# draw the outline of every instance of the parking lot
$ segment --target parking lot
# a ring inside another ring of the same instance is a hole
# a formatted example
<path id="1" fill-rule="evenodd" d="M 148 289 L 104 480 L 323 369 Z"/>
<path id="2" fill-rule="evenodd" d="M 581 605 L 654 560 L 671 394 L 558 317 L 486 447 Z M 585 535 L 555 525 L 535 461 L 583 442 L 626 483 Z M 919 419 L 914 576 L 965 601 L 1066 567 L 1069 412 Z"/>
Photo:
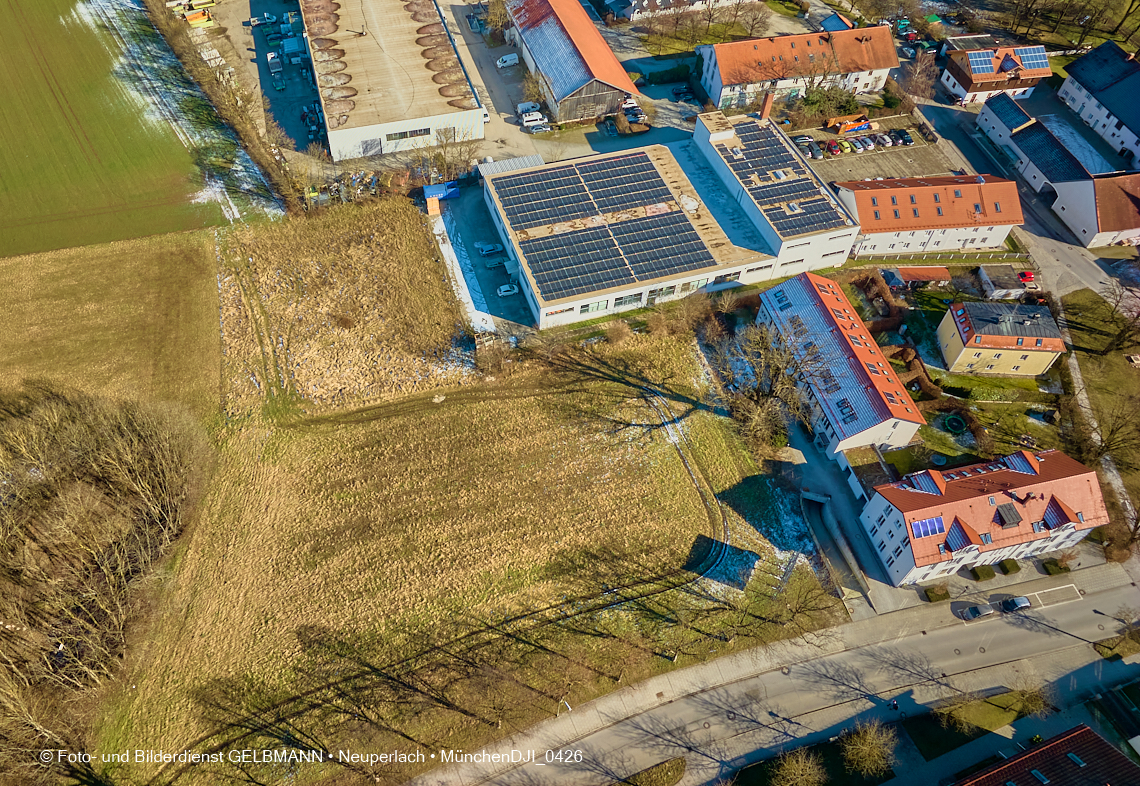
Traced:
<path id="1" fill-rule="evenodd" d="M 927 144 L 913 131 L 916 145 L 907 147 L 876 148 L 870 151 L 844 153 L 838 156 L 827 156 L 822 160 L 811 160 L 811 168 L 826 182 L 882 178 L 928 177 L 951 174 L 957 169 L 942 149 L 940 144 Z M 835 135 L 826 135 L 816 131 L 812 136 L 817 139 L 835 139 Z"/>

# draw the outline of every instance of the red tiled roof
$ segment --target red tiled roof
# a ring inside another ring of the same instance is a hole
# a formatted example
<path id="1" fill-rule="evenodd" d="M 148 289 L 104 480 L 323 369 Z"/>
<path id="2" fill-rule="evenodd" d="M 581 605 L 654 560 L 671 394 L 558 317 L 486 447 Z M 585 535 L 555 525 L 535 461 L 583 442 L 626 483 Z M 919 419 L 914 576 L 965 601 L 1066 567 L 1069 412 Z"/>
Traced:
<path id="1" fill-rule="evenodd" d="M 857 361 L 856 366 L 864 370 L 870 365 L 875 366 L 885 358 L 877 352 L 877 347 L 872 339 L 857 345 L 851 339 L 852 334 L 868 337 L 870 333 L 841 288 L 833 281 L 809 272 L 800 274 L 808 279 L 818 301 L 818 311 L 829 323 L 835 326 L 841 339 L 841 343 Z M 906 389 L 897 379 L 890 367 L 886 366 L 885 373 L 875 374 L 865 371 L 868 383 L 875 390 L 892 417 L 903 421 L 922 424 L 926 423 Z M 836 307 L 842 312 L 842 317 L 832 309 Z"/>
<path id="2" fill-rule="evenodd" d="M 1012 757 L 956 782 L 953 786 L 1006 786 L 1010 783 L 1026 786 L 1048 783 L 1052 786 L 1132 786 L 1140 783 L 1140 768 L 1125 755 L 1086 725 L 1083 724 L 1055 736 Z M 1034 769 L 1042 774 L 1044 781 L 1033 774 Z"/>
<path id="3" fill-rule="evenodd" d="M 1024 223 L 1016 182 L 989 175 L 836 182 L 835 187 L 853 192 L 862 234 L 983 226 L 1018 225 Z M 975 212 L 975 206 L 981 206 L 981 212 Z"/>
<path id="4" fill-rule="evenodd" d="M 844 74 L 893 68 L 898 67 L 899 63 L 890 29 L 884 25 L 843 31 L 810 33 L 750 39 L 714 45 L 715 56 L 723 85 L 749 84 L 777 79 L 790 79 L 798 77 L 819 77 L 829 74 Z"/>
<path id="5" fill-rule="evenodd" d="M 1106 176 L 1093 176 L 1099 231 L 1122 231 L 1140 227 L 1140 172 L 1120 175 Z"/>
<path id="6" fill-rule="evenodd" d="M 940 266 L 918 266 L 916 267 L 901 267 L 897 268 L 899 277 L 904 281 L 951 281 L 952 277 L 948 268 Z"/>
<path id="7" fill-rule="evenodd" d="M 1108 516 L 1095 471 L 1055 449 L 1034 454 L 1023 450 L 1000 459 L 950 470 L 926 470 L 908 475 L 899 481 L 875 487 L 875 491 L 904 514 L 909 529 L 910 545 L 918 567 L 953 559 L 953 545 L 949 538 L 952 527 L 958 523 L 969 542 L 985 552 L 1049 537 L 1052 529 L 1072 524 L 1077 530 L 1085 530 L 1107 523 Z M 944 534 L 916 536 L 914 522 L 942 517 Z M 1005 512 L 1020 517 L 1019 522 L 1002 521 Z"/>
<path id="8" fill-rule="evenodd" d="M 1052 73 L 1051 67 L 1028 69 L 1021 66 L 1021 60 L 1015 53 L 1015 47 L 1004 47 L 991 50 L 954 50 L 947 55 L 967 74 L 971 77 L 974 84 L 1000 82 L 1015 80 L 1030 80 L 1050 77 Z M 992 55 L 991 62 L 994 73 L 974 73 L 971 68 L 968 54 L 989 51 Z M 1015 67 L 1002 70 L 1007 57 Z"/>

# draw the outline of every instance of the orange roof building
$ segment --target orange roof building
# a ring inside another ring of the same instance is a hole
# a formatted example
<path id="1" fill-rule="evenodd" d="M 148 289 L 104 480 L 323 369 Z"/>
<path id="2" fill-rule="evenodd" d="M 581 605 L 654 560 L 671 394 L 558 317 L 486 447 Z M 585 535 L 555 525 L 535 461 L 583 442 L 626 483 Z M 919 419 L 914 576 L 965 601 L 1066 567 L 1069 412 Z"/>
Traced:
<path id="1" fill-rule="evenodd" d="M 507 0 L 506 6 L 513 25 L 507 34 L 508 40 L 521 45 L 521 54 L 531 72 L 538 75 L 546 103 L 557 121 L 562 122 L 597 118 L 617 113 L 626 97 L 639 94 L 625 70 L 577 0 Z"/>
<path id="2" fill-rule="evenodd" d="M 1005 559 L 1019 559 L 1071 548 L 1096 527 L 1108 522 L 1108 515 L 1095 471 L 1055 449 L 1035 453 L 1025 449 L 993 461 L 947 470 L 930 469 L 912 473 L 893 483 L 876 486 L 860 518 L 894 586 L 931 580 L 980 565 L 993 565 Z"/>
<path id="3" fill-rule="evenodd" d="M 1053 184 L 1058 194 L 1052 209 L 1066 224 L 1082 245 L 1088 248 L 1140 243 L 1140 172 L 1116 172 L 1105 174 L 1093 174 L 1091 179 Z"/>
<path id="4" fill-rule="evenodd" d="M 899 65 L 892 34 L 888 26 L 871 27 L 749 39 L 696 48 L 703 58 L 702 86 L 712 101 L 722 108 L 748 106 L 767 92 L 782 94 L 825 86 L 837 86 L 854 93 L 876 92 L 883 89 L 889 70 Z"/>
<path id="5" fill-rule="evenodd" d="M 1001 47 L 990 49 L 954 50 L 949 52 L 947 65 L 941 79 L 946 88 L 965 103 L 983 102 L 996 95 L 1004 93 L 1012 97 L 1027 98 L 1039 82 L 1051 76 L 1052 72 L 1044 47 L 1039 46 Z"/>
<path id="6" fill-rule="evenodd" d="M 940 348 L 949 371 L 956 373 L 1015 376 L 1037 376 L 1045 373 L 1066 350 L 1059 328 L 1047 307 L 988 302 L 952 303 L 941 320 L 937 332 Z"/>
<path id="7" fill-rule="evenodd" d="M 925 420 L 838 283 L 806 271 L 760 294 L 760 308 L 757 321 L 772 328 L 792 351 L 800 368 L 803 389 L 812 409 L 810 420 L 817 444 L 835 458 L 840 451 L 876 444 L 888 449 L 908 445 Z"/>
<path id="8" fill-rule="evenodd" d="M 978 175 L 837 182 L 833 184 L 840 202 L 856 215 L 862 231 L 854 254 L 912 254 L 917 252 L 998 247 L 1003 244 L 1011 229 L 1024 221 L 1016 182 L 988 175 Z"/>

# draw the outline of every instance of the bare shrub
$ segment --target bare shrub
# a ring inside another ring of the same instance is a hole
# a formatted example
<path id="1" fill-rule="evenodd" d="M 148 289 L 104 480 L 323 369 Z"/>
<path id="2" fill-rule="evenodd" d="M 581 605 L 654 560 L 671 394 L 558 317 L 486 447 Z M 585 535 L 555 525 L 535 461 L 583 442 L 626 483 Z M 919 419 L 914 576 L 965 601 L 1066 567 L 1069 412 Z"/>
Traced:
<path id="1" fill-rule="evenodd" d="M 632 337 L 633 332 L 630 326 L 623 320 L 617 320 L 607 327 L 606 332 L 606 337 L 609 344 L 619 345 Z"/>
<path id="2" fill-rule="evenodd" d="M 656 311 L 647 318 L 647 325 L 650 332 L 655 335 L 669 335 L 671 322 L 668 316 L 664 313 L 660 311 Z"/>
<path id="3" fill-rule="evenodd" d="M 850 771 L 870 777 L 884 775 L 889 772 L 894 762 L 894 749 L 898 740 L 898 735 L 894 728 L 884 726 L 877 718 L 864 722 L 859 722 L 854 729 L 847 732 L 841 737 L 840 743 L 846 768 Z"/>
<path id="4" fill-rule="evenodd" d="M 821 757 L 816 753 L 805 748 L 800 748 L 783 754 L 779 758 L 771 776 L 770 782 L 772 786 L 823 786 L 826 782 L 826 774 Z"/>

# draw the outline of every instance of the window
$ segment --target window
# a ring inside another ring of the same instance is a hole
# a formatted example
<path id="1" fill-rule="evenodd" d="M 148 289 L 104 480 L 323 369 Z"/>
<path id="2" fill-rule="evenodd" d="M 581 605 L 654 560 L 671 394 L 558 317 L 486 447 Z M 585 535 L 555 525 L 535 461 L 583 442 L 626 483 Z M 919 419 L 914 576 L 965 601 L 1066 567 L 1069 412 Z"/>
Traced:
<path id="1" fill-rule="evenodd" d="M 894 218 L 897 218 L 896 219 L 900 218 L 900 214 L 899 210 L 893 210 Z"/>
<path id="2" fill-rule="evenodd" d="M 910 194 L 910 201 L 911 205 L 916 204 L 916 196 L 912 194 L 911 196 Z"/>
<path id="3" fill-rule="evenodd" d="M 891 204 L 893 205 L 897 205 L 897 197 L 895 196 L 891 196 Z"/>
<path id="4" fill-rule="evenodd" d="M 872 206 L 878 206 L 877 197 L 873 197 L 872 196 L 871 201 Z"/>
<path id="5" fill-rule="evenodd" d="M 980 536 L 981 543 L 984 545 L 988 545 L 992 544 L 992 535 L 989 533 L 982 533 Z"/>
<path id="6" fill-rule="evenodd" d="M 994 365 L 992 364 L 990 364 L 986 366 L 986 370 L 990 370 L 994 369 Z"/>
<path id="7" fill-rule="evenodd" d="M 880 211 L 876 210 L 875 212 L 874 210 L 874 217 L 876 220 L 880 220 L 881 216 L 880 215 Z"/>
<path id="8" fill-rule="evenodd" d="M 893 557 L 897 557 L 900 556 L 903 548 L 900 544 L 900 546 L 897 546 L 893 552 Z"/>
<path id="9" fill-rule="evenodd" d="M 996 498 L 993 496 L 989 496 L 988 501 L 990 506 L 995 506 L 996 504 Z"/>
<path id="10" fill-rule="evenodd" d="M 552 316 L 573 311 L 574 309 L 572 306 L 567 308 L 546 312 L 546 316 Z"/>
<path id="11" fill-rule="evenodd" d="M 955 198 L 961 198 L 962 194 L 961 190 L 955 190 L 954 193 Z"/>
<path id="12" fill-rule="evenodd" d="M 814 63 L 815 57 L 814 53 L 809 53 L 809 61 L 810 63 Z M 810 43 L 809 41 L 809 45 L 810 47 Z"/>
<path id="13" fill-rule="evenodd" d="M 758 267 L 747 269 L 747 273 L 752 273 L 772 268 L 772 264 L 763 265 Z"/>
<path id="14" fill-rule="evenodd" d="M 1024 342 L 1024 338 L 1019 337 L 1016 342 L 1017 346 L 1022 346 Z"/>
<path id="15" fill-rule="evenodd" d="M 1039 347 L 1043 345 L 1043 340 L 1041 339 L 1037 339 L 1035 343 L 1035 346 Z"/>
<path id="16" fill-rule="evenodd" d="M 1032 769 L 1031 773 L 1039 782 L 1043 784 L 1047 784 L 1050 782 L 1048 778 L 1037 769 Z"/>
<path id="17" fill-rule="evenodd" d="M 934 196 L 934 200 L 935 204 L 940 203 L 940 196 L 937 192 L 932 196 Z"/>
<path id="18" fill-rule="evenodd" d="M 878 545 L 878 550 L 881 552 L 885 550 L 885 541 L 880 541 Z"/>
<path id="19" fill-rule="evenodd" d="M 997 213 L 1001 213 L 1001 207 L 999 202 L 995 202 L 994 205 L 996 214 Z"/>
<path id="20" fill-rule="evenodd" d="M 871 363 L 867 362 L 866 365 L 871 374 L 876 375 L 880 375 L 880 371 Z"/>
<path id="21" fill-rule="evenodd" d="M 740 271 L 716 276 L 713 280 L 713 285 L 718 284 L 738 281 L 740 277 Z"/>
<path id="22" fill-rule="evenodd" d="M 386 141 L 395 141 L 403 139 L 430 135 L 431 131 L 430 129 L 419 129 L 405 132 L 398 132 L 386 135 Z"/>
<path id="23" fill-rule="evenodd" d="M 980 335 L 975 337 L 975 344 L 980 344 L 982 340 L 982 338 Z"/>
<path id="24" fill-rule="evenodd" d="M 593 303 L 581 305 L 580 312 L 582 314 L 605 310 L 607 308 L 608 300 L 604 300 Z"/>
<path id="25" fill-rule="evenodd" d="M 942 207 L 938 207 L 936 209 L 938 217 L 943 215 L 943 209 Z"/>
<path id="26" fill-rule="evenodd" d="M 913 215 L 915 218 L 919 217 L 919 211 L 916 207 L 912 209 Z"/>
<path id="27" fill-rule="evenodd" d="M 1086 764 L 1080 757 L 1075 754 L 1070 752 L 1067 755 L 1070 760 L 1074 762 L 1077 766 L 1082 768 L 1086 766 Z"/>
<path id="28" fill-rule="evenodd" d="M 981 352 L 976 352 L 972 355 L 976 358 L 980 358 L 982 354 Z"/>
<path id="29" fill-rule="evenodd" d="M 862 342 L 854 335 L 848 334 L 848 336 L 852 344 L 856 346 L 863 346 Z"/>
<path id="30" fill-rule="evenodd" d="M 1020 360 L 1027 360 L 1029 357 L 1029 355 L 1025 354 L 1020 356 Z"/>
<path id="31" fill-rule="evenodd" d="M 614 308 L 640 303 L 642 299 L 642 292 L 630 295 L 619 297 L 614 299 Z"/>
<path id="32" fill-rule="evenodd" d="M 888 568 L 892 566 L 895 560 L 894 557 L 889 557 L 886 562 L 886 564 Z"/>

